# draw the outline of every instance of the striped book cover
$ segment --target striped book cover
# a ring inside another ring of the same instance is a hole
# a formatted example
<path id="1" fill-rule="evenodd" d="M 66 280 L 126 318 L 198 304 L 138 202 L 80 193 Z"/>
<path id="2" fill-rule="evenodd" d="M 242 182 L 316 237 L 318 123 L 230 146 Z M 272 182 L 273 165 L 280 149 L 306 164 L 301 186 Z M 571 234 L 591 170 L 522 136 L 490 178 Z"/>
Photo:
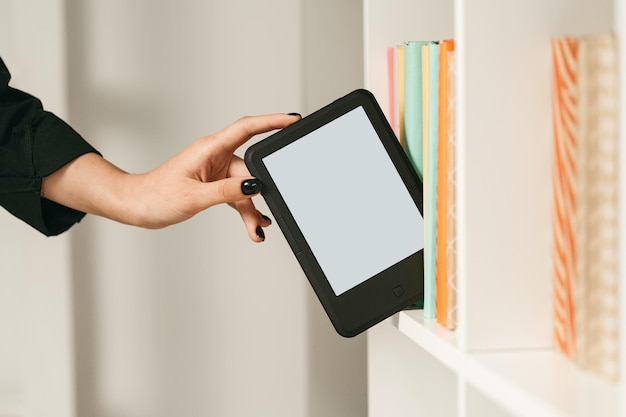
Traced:
<path id="1" fill-rule="evenodd" d="M 570 357 L 574 355 L 575 345 L 574 306 L 573 301 L 572 286 L 575 279 L 576 252 L 574 230 L 576 203 L 574 184 L 576 172 L 575 157 L 577 142 L 576 134 L 577 112 L 576 84 L 577 80 L 577 51 L 575 39 L 566 37 L 552 39 L 553 85 L 552 91 L 553 113 L 553 144 L 554 148 L 553 163 L 553 282 L 554 299 L 553 304 L 554 323 L 553 332 L 555 349 Z"/>

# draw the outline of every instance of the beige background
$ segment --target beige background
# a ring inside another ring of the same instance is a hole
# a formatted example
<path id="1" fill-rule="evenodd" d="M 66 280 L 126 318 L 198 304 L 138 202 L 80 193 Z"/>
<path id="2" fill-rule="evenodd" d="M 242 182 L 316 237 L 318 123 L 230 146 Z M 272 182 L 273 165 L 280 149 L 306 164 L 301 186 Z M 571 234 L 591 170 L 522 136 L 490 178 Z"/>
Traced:
<path id="1" fill-rule="evenodd" d="M 263 245 L 250 243 L 237 213 L 227 207 L 216 207 L 185 223 L 160 231 L 142 230 L 90 216 L 64 236 L 46 239 L 2 210 L 0 224 L 0 416 L 218 416 L 362 416 L 366 414 L 366 360 L 364 336 L 345 340 L 336 335 L 276 225 L 269 228 Z M 177 152 L 198 136 L 212 133 L 244 115 L 295 111 L 305 114 L 362 85 L 362 7 L 360 1 L 262 0 L 156 2 L 145 0 L 71 0 L 39 1 L 0 0 L 0 53 L 14 75 L 13 84 L 40 97 L 48 108 L 62 115 L 109 159 L 131 173 L 148 170 Z"/>

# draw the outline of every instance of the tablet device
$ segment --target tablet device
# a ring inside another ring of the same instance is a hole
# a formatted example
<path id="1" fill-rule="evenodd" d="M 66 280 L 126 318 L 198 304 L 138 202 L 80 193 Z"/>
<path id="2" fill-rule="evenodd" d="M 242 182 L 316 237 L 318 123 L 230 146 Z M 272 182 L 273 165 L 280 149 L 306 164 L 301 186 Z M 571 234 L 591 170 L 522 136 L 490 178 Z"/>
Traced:
<path id="1" fill-rule="evenodd" d="M 352 337 L 423 298 L 423 269 L 424 223 L 422 215 L 422 185 L 375 99 L 368 90 L 356 90 L 248 148 L 245 154 L 245 162 L 252 175 L 261 180 L 263 185 L 262 195 L 337 332 L 344 337 Z"/>

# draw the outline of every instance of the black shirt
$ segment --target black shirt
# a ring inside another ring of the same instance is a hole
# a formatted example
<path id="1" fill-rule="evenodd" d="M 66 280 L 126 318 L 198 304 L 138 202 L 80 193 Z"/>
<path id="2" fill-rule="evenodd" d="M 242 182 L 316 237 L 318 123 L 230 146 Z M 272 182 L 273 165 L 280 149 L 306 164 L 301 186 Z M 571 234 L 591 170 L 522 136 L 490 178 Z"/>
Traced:
<path id="1" fill-rule="evenodd" d="M 40 100 L 24 92 L 9 87 L 10 73 L 0 57 L 0 204 L 8 211 L 48 236 L 57 235 L 65 231 L 84 217 L 85 213 L 80 212 L 48 200 L 41 196 L 42 178 L 49 175 L 80 155 L 91 152 L 99 153 L 90 145 L 70 126 L 53 114 L 44 110 Z"/>

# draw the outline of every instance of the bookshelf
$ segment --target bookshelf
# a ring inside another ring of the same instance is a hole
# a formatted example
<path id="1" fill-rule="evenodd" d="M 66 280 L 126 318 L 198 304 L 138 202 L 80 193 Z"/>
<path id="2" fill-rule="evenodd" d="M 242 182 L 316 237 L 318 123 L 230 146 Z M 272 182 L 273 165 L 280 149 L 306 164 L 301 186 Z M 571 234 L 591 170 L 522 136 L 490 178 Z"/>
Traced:
<path id="1" fill-rule="evenodd" d="M 626 0 L 535 0 L 504 2 L 496 0 L 364 0 L 365 86 L 374 93 L 385 111 L 387 106 L 385 48 L 404 41 L 455 38 L 457 53 L 457 105 L 458 177 L 457 182 L 459 277 L 459 329 L 453 333 L 423 318 L 421 311 L 404 311 L 368 331 L 369 417 L 396 415 L 439 416 L 543 416 L 548 417 L 607 416 L 626 417 L 626 383 L 611 384 L 583 370 L 552 350 L 551 206 L 552 202 L 551 162 L 552 152 L 550 37 L 612 31 L 617 32 L 621 68 L 626 68 L 623 37 L 626 32 Z M 626 220 L 620 218 L 620 259 L 625 259 Z M 622 354 L 626 345 L 626 314 L 622 308 L 620 326 Z M 620 147 L 621 178 L 626 178 L 626 150 Z M 626 208 L 626 181 L 620 180 L 620 205 Z M 626 120 L 625 94 L 620 94 L 621 121 Z M 620 71 L 620 85 L 626 85 L 626 71 Z M 621 306 L 626 305 L 625 290 L 620 291 Z M 626 360 L 622 359 L 621 374 L 626 376 Z M 625 272 L 620 264 L 621 282 L 626 282 Z M 619 143 L 626 143 L 623 128 Z"/>

